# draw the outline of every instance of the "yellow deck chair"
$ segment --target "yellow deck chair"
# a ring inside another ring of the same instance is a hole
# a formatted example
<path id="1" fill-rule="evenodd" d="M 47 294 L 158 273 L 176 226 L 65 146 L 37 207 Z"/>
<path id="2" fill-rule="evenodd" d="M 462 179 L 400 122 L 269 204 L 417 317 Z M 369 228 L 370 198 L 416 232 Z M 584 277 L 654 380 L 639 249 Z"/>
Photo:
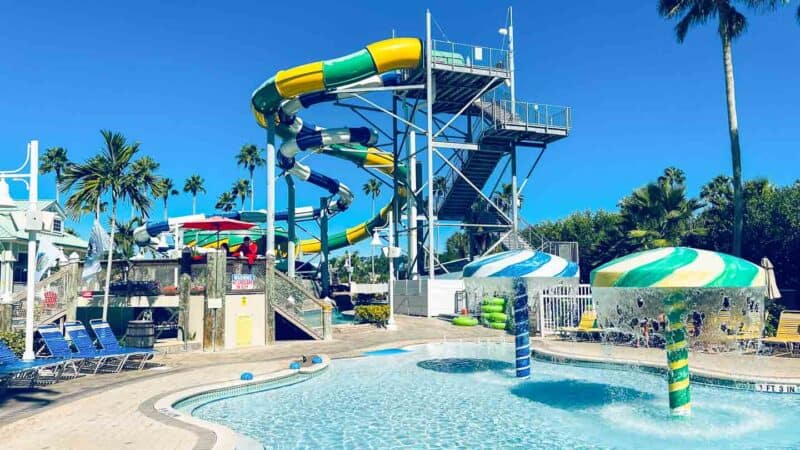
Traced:
<path id="1" fill-rule="evenodd" d="M 800 344 L 800 311 L 784 310 L 780 316 L 779 323 L 777 329 L 776 336 L 763 338 L 761 341 L 762 343 L 784 345 L 791 354 L 794 344 Z"/>
<path id="2" fill-rule="evenodd" d="M 559 330 L 562 334 L 583 333 L 598 333 L 604 330 L 601 328 L 597 327 L 597 313 L 593 310 L 586 310 L 582 313 L 580 321 L 577 327 L 560 327 Z"/>

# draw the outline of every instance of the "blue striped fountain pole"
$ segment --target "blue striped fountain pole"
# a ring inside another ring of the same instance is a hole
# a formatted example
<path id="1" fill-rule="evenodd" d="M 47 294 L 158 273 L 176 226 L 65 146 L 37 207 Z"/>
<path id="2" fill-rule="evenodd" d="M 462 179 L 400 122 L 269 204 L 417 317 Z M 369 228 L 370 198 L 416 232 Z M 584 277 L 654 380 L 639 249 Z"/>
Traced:
<path id="1" fill-rule="evenodd" d="M 526 284 L 523 279 L 519 278 L 514 281 L 515 290 L 514 303 L 514 320 L 516 376 L 520 378 L 530 377 L 530 349 L 529 326 L 528 297 Z"/>

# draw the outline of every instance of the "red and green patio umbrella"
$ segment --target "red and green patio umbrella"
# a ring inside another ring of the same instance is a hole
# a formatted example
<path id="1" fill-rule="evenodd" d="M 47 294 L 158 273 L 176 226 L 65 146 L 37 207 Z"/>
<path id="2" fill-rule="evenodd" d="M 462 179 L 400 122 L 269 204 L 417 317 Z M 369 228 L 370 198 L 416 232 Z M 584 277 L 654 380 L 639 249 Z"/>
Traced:
<path id="1" fill-rule="evenodd" d="M 215 231 L 217 236 L 216 248 L 219 248 L 219 236 L 221 231 L 228 231 L 249 230 L 256 225 L 252 223 L 216 216 L 210 218 L 194 221 L 185 222 L 182 224 L 182 228 L 211 231 Z"/>

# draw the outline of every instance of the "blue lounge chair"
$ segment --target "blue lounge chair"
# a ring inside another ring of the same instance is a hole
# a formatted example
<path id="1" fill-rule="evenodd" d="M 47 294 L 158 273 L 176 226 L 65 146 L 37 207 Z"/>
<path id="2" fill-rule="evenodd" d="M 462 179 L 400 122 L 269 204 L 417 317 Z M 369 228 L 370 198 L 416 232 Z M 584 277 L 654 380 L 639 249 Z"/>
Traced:
<path id="1" fill-rule="evenodd" d="M 153 349 L 120 346 L 116 336 L 107 322 L 99 319 L 90 320 L 90 325 L 103 351 L 119 355 L 127 354 L 128 356 L 126 363 L 131 362 L 135 362 L 138 358 L 138 370 L 142 370 L 146 362 L 154 356 Z"/>
<path id="2" fill-rule="evenodd" d="M 69 321 L 65 323 L 65 332 L 77 350 L 79 355 L 92 358 L 87 364 L 91 365 L 90 370 L 94 373 L 101 371 L 108 371 L 118 373 L 123 368 L 131 353 L 121 353 L 109 352 L 104 349 L 98 349 L 82 322 L 76 321 Z"/>
<path id="3" fill-rule="evenodd" d="M 9 385 L 32 387 L 40 380 L 40 372 L 49 372 L 51 376 L 48 378 L 54 382 L 59 381 L 63 365 L 63 361 L 43 359 L 38 359 L 29 362 L 19 360 L 15 354 L 0 340 L 0 378 Z"/>
<path id="4" fill-rule="evenodd" d="M 93 356 L 81 355 L 72 351 L 69 344 L 65 339 L 59 326 L 55 324 L 45 324 L 38 326 L 37 330 L 44 341 L 44 345 L 40 351 L 47 350 L 50 358 L 63 361 L 63 369 L 71 368 L 74 376 L 78 377 L 86 359 L 91 359 Z"/>

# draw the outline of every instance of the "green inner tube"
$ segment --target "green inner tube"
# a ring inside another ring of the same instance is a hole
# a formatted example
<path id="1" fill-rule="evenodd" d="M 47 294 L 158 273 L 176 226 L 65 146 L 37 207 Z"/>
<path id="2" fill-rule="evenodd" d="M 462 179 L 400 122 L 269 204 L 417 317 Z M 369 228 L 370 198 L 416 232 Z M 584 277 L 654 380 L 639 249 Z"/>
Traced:
<path id="1" fill-rule="evenodd" d="M 500 305 L 482 305 L 481 309 L 483 313 L 501 313 L 505 310 L 504 306 Z"/>
<path id="2" fill-rule="evenodd" d="M 453 319 L 452 323 L 457 326 L 474 326 L 479 323 L 478 319 L 470 316 L 460 316 Z"/>
<path id="3" fill-rule="evenodd" d="M 505 322 L 489 322 L 487 326 L 494 329 L 503 330 L 507 327 L 506 326 Z"/>
<path id="4" fill-rule="evenodd" d="M 482 318 L 483 316 L 487 321 L 492 322 L 500 322 L 505 323 L 507 320 L 507 315 L 503 313 L 499 312 L 495 312 L 493 313 L 489 313 L 483 314 Z"/>
<path id="5" fill-rule="evenodd" d="M 483 305 L 501 305 L 501 306 L 505 305 L 506 300 L 502 298 L 495 297 L 491 297 L 483 300 Z"/>

